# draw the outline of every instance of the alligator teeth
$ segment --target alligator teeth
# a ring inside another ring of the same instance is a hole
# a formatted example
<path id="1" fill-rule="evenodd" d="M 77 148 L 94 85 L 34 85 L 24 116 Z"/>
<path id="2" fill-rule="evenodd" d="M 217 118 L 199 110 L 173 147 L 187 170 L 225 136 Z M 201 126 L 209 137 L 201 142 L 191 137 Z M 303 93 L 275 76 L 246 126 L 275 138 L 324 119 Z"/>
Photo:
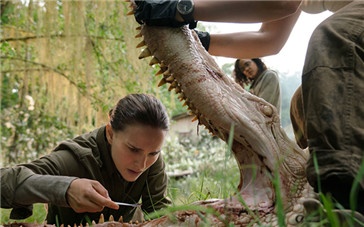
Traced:
<path id="1" fill-rule="evenodd" d="M 142 33 L 137 33 L 139 34 L 135 35 L 135 38 L 139 38 L 142 37 Z"/>
<path id="2" fill-rule="evenodd" d="M 172 75 L 170 75 L 170 76 L 166 78 L 166 80 L 167 82 L 171 82 L 175 80 L 174 76 Z"/>
<path id="3" fill-rule="evenodd" d="M 140 42 L 136 47 L 137 48 L 138 48 L 142 47 L 146 45 L 145 41 L 144 40 Z"/>
<path id="4" fill-rule="evenodd" d="M 141 30 L 142 28 L 142 26 L 138 26 L 137 28 L 136 26 L 136 30 Z"/>
<path id="5" fill-rule="evenodd" d="M 160 68 L 160 69 L 155 75 L 157 76 L 162 74 L 168 69 L 164 68 Z"/>
<path id="6" fill-rule="evenodd" d="M 180 87 L 176 87 L 175 90 L 175 92 L 178 93 L 176 94 L 181 93 L 181 91 L 182 91 Z"/>
<path id="7" fill-rule="evenodd" d="M 123 223 L 123 216 L 120 216 L 119 220 L 118 221 L 118 222 Z"/>
<path id="8" fill-rule="evenodd" d="M 172 74 L 171 73 L 168 68 L 167 70 L 165 70 L 163 74 L 165 76 L 163 77 L 168 77 Z"/>
<path id="9" fill-rule="evenodd" d="M 182 92 L 179 96 L 178 94 L 178 99 L 181 101 L 185 99 L 185 97 L 183 93 Z"/>
<path id="10" fill-rule="evenodd" d="M 104 215 L 101 213 L 99 220 L 100 221 L 97 223 L 101 224 L 99 223 L 104 223 Z"/>
<path id="11" fill-rule="evenodd" d="M 196 114 L 192 120 L 193 123 L 195 121 L 198 120 L 198 116 Z"/>
<path id="12" fill-rule="evenodd" d="M 149 49 L 147 48 L 145 48 L 141 53 L 139 56 L 139 59 L 145 58 L 151 56 L 152 56 L 152 55 Z"/>
<path id="13" fill-rule="evenodd" d="M 160 63 L 160 61 L 155 57 L 153 57 L 150 62 L 149 64 L 150 66 Z"/>
<path id="14" fill-rule="evenodd" d="M 129 11 L 126 15 L 130 16 L 128 15 L 134 15 L 134 10 Z"/>
<path id="15" fill-rule="evenodd" d="M 114 219 L 113 215 L 110 215 L 109 220 L 110 221 L 114 221 Z"/>
<path id="16" fill-rule="evenodd" d="M 173 81 L 168 89 L 168 91 L 170 91 L 178 86 L 178 82 L 177 81 Z"/>
<path id="17" fill-rule="evenodd" d="M 165 79 L 163 77 L 162 80 L 159 82 L 158 87 L 159 87 L 167 83 Z"/>

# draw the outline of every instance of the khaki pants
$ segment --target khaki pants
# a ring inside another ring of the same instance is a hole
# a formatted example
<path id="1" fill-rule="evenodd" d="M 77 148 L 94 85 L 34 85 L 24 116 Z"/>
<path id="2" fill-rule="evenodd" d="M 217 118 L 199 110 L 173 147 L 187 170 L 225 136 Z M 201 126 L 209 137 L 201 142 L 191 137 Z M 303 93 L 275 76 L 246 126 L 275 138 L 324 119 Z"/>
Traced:
<path id="1" fill-rule="evenodd" d="M 305 129 L 308 140 L 308 145 L 311 155 L 307 165 L 307 178 L 316 191 L 332 194 L 333 198 L 346 208 L 350 208 L 349 196 L 353 182 L 363 161 L 364 147 L 364 1 L 358 1 L 351 3 L 334 14 L 319 25 L 315 30 L 310 40 L 302 76 L 302 91 Z M 357 201 L 357 210 L 364 214 L 364 178 L 360 177 L 360 184 L 355 192 L 358 193 Z M 314 166 L 314 158 L 318 161 L 318 171 Z"/>

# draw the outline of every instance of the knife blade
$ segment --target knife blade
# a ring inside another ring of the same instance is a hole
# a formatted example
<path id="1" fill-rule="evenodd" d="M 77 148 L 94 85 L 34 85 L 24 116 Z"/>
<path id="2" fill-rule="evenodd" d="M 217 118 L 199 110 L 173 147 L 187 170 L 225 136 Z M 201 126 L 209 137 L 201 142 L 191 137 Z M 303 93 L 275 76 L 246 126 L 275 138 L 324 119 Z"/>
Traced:
<path id="1" fill-rule="evenodd" d="M 121 206 L 126 206 L 137 207 L 142 205 L 139 203 L 134 204 L 119 202 L 115 202 L 115 201 L 113 202 Z"/>

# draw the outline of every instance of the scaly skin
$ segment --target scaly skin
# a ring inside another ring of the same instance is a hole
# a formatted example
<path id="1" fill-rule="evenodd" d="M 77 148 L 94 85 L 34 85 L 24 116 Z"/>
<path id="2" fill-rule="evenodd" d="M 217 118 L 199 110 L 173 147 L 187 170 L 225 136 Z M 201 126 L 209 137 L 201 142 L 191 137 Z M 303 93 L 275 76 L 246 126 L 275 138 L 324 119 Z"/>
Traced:
<path id="1" fill-rule="evenodd" d="M 303 211 L 302 198 L 314 196 L 305 177 L 305 164 L 308 158 L 307 152 L 299 148 L 297 144 L 290 140 L 280 125 L 280 120 L 276 108 L 264 100 L 247 92 L 223 73 L 210 55 L 206 52 L 195 33 L 186 27 L 178 28 L 168 28 L 141 26 L 140 34 L 144 39 L 139 46 L 147 46 L 141 54 L 139 58 L 154 56 L 149 65 L 159 63 L 161 70 L 158 74 L 163 75 L 160 85 L 170 83 L 169 90 L 175 90 L 179 95 L 180 99 L 185 101 L 191 111 L 201 124 L 205 125 L 209 131 L 223 140 L 227 141 L 231 127 L 234 126 L 234 140 L 232 149 L 240 169 L 241 179 L 238 187 L 239 193 L 233 197 L 225 200 L 202 201 L 195 204 L 212 207 L 223 216 L 229 216 L 229 222 L 238 225 L 246 225 L 259 222 L 265 224 L 277 225 L 275 206 L 278 198 L 282 201 L 286 216 L 286 225 L 293 226 L 299 224 L 303 219 Z M 182 221 L 191 220 L 198 223 L 203 221 L 193 212 L 180 212 L 176 214 Z M 278 180 L 280 191 L 278 195 L 272 180 Z M 222 220 L 210 217 L 209 222 L 224 224 Z M 259 220 L 254 219 L 252 212 L 260 212 L 256 215 Z"/>

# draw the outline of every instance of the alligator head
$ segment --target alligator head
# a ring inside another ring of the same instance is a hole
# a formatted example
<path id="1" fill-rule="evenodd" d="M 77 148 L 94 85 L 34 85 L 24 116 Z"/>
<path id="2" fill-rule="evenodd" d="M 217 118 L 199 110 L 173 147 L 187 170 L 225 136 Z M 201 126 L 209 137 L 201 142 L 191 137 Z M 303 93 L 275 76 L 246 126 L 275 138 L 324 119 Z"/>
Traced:
<path id="1" fill-rule="evenodd" d="M 303 198 L 313 196 L 312 190 L 307 183 L 305 176 L 305 165 L 308 158 L 307 150 L 302 150 L 297 144 L 289 139 L 280 125 L 280 119 L 276 108 L 264 100 L 249 93 L 222 72 L 214 60 L 203 47 L 194 31 L 189 29 L 185 26 L 180 28 L 157 27 L 142 25 L 137 36 L 144 38 L 138 47 L 145 47 L 138 58 L 152 57 L 150 65 L 159 64 L 161 70 L 156 74 L 163 76 L 159 85 L 169 84 L 169 91 L 174 90 L 185 103 L 200 125 L 204 125 L 210 132 L 226 142 L 231 135 L 233 139 L 232 150 L 240 170 L 240 182 L 238 186 L 238 192 L 234 197 L 218 200 L 202 201 L 195 203 L 216 209 L 221 214 L 228 212 L 232 223 L 240 225 L 247 225 L 257 221 L 253 219 L 251 212 L 258 212 L 261 222 L 273 224 L 277 222 L 276 211 L 276 205 L 280 202 L 285 212 L 285 220 L 288 225 L 295 225 L 302 221 L 304 209 L 302 203 Z M 185 214 L 180 213 L 176 216 L 185 216 L 179 220 L 187 220 L 186 216 L 194 216 L 190 211 Z M 200 218 L 196 215 L 192 219 L 196 222 Z"/>

